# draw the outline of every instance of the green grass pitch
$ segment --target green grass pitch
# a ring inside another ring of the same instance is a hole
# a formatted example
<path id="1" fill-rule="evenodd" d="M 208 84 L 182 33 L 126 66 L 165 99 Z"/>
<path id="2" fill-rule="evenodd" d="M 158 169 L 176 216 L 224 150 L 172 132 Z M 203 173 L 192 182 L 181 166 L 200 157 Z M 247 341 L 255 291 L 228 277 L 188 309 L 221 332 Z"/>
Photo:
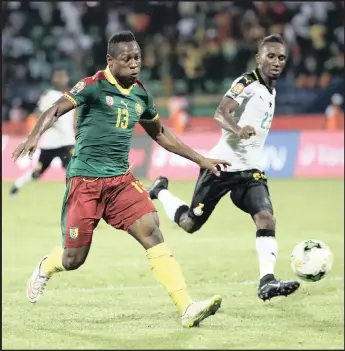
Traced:
<path id="1" fill-rule="evenodd" d="M 10 184 L 3 181 L 2 274 L 2 344 L 4 349 L 22 348 L 37 349 L 133 348 L 138 349 L 232 348 L 263 349 L 295 348 L 304 349 L 344 349 L 344 214 L 343 180 L 271 180 L 269 184 L 277 219 L 277 236 L 279 247 L 276 276 L 288 280 L 294 277 L 289 265 L 289 256 L 294 246 L 304 239 L 313 238 L 321 240 L 329 245 L 335 256 L 333 270 L 324 280 L 316 283 L 302 282 L 300 290 L 288 298 L 282 297 L 263 303 L 257 296 L 258 267 L 255 246 L 255 227 L 250 217 L 234 207 L 227 196 L 222 200 L 207 224 L 193 236 L 185 233 L 168 220 L 160 204 L 157 204 L 166 241 L 181 265 L 192 296 L 197 299 L 205 299 L 216 293 L 223 295 L 223 304 L 219 312 L 194 329 L 182 329 L 173 305 L 165 291 L 151 274 L 144 250 L 126 233 L 114 230 L 102 221 L 95 232 L 93 245 L 86 263 L 78 271 L 62 273 L 52 278 L 40 303 L 30 304 L 25 297 L 26 282 L 40 258 L 60 242 L 60 210 L 64 189 L 63 182 L 44 182 L 28 184 L 15 200 L 8 197 Z M 177 182 L 171 182 L 171 191 L 189 202 L 195 182 Z"/>

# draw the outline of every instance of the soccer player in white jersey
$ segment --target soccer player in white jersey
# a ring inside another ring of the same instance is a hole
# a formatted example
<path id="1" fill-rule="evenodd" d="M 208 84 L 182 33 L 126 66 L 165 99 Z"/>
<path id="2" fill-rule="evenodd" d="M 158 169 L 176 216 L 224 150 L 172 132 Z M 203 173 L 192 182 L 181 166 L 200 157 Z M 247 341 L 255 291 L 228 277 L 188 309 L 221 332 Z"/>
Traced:
<path id="1" fill-rule="evenodd" d="M 53 127 L 46 131 L 42 136 L 39 146 L 40 150 L 41 150 L 37 166 L 34 170 L 30 170 L 25 173 L 16 180 L 11 188 L 10 193 L 12 196 L 18 193 L 21 187 L 32 180 L 38 180 L 50 165 L 53 159 L 57 157 L 61 159 L 62 166 L 66 169 L 71 158 L 75 143 L 75 132 L 76 110 L 72 110 L 57 120 Z M 62 96 L 64 92 L 68 90 L 69 76 L 66 68 L 57 65 L 54 69 L 52 77 L 52 87 L 44 92 L 40 98 L 36 109 L 35 114 L 39 115 L 50 107 Z"/>
<path id="2" fill-rule="evenodd" d="M 272 35 L 263 39 L 259 47 L 256 57 L 257 68 L 253 71 L 242 75 L 233 82 L 216 111 L 214 117 L 223 130 L 219 142 L 209 153 L 208 157 L 221 158 L 231 162 L 231 166 L 226 169 L 222 168 L 220 177 L 216 177 L 213 173 L 201 168 L 190 207 L 184 202 L 169 192 L 168 187 L 168 178 L 159 176 L 149 189 L 151 199 L 159 199 L 163 205 L 168 217 L 188 233 L 192 233 L 200 229 L 210 216 L 220 199 L 229 192 L 232 202 L 243 211 L 250 214 L 256 225 L 256 248 L 259 261 L 260 281 L 258 289 L 258 296 L 264 301 L 276 296 L 289 295 L 298 289 L 299 285 L 298 281 L 285 281 L 277 280 L 274 275 L 274 270 L 277 254 L 277 243 L 275 237 L 276 220 L 274 216 L 267 183 L 261 164 L 263 147 L 271 125 L 275 107 L 275 84 L 286 63 L 286 52 L 284 43 L 280 35 Z"/>

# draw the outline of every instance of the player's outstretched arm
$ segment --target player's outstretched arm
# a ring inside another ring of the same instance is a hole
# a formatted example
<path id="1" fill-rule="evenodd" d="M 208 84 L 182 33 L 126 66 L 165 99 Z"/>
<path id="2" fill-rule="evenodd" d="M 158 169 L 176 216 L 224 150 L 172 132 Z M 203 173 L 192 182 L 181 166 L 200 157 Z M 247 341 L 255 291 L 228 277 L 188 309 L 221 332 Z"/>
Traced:
<path id="1" fill-rule="evenodd" d="M 221 127 L 221 128 L 237 135 L 242 139 L 247 139 L 256 134 L 255 129 L 251 126 L 246 126 L 242 128 L 232 119 L 232 114 L 237 107 L 239 105 L 237 101 L 229 97 L 225 96 L 216 110 L 215 115 L 214 113 L 214 118 Z"/>
<path id="2" fill-rule="evenodd" d="M 199 165 L 199 167 L 208 169 L 212 171 L 215 175 L 220 176 L 220 171 L 216 166 L 219 164 L 228 165 L 232 165 L 228 162 L 223 160 L 217 159 L 210 159 L 203 156 L 192 149 L 188 146 L 183 143 L 174 133 L 167 128 L 162 125 L 159 119 L 147 121 L 148 120 L 140 120 L 140 123 L 150 137 L 154 140 L 161 146 L 167 150 L 171 152 L 179 155 L 194 162 Z"/>
<path id="3" fill-rule="evenodd" d="M 54 105 L 40 115 L 33 129 L 26 139 L 16 148 L 12 154 L 12 158 L 15 162 L 19 157 L 23 157 L 28 154 L 31 159 L 37 147 L 38 142 L 42 134 L 48 129 L 56 122 L 58 118 L 76 107 L 66 98 L 62 96 Z"/>
<path id="4" fill-rule="evenodd" d="M 75 136 L 77 134 L 77 130 L 78 116 L 78 110 L 76 107 L 74 112 L 73 127 Z"/>
<path id="5" fill-rule="evenodd" d="M 214 116 L 214 118 L 221 127 L 226 130 L 232 133 L 237 134 L 239 133 L 241 128 L 240 128 L 232 118 L 231 114 L 232 114 L 238 105 L 238 103 L 234 100 L 228 97 L 224 97 L 220 104 L 216 110 Z"/>

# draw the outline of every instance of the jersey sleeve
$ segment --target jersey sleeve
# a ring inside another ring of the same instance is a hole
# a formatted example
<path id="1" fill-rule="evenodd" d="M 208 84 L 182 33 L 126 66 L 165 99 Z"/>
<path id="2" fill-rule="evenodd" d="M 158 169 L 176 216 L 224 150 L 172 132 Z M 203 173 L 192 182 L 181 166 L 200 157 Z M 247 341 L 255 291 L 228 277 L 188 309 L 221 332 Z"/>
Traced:
<path id="1" fill-rule="evenodd" d="M 89 102 L 93 99 L 94 95 L 95 85 L 90 83 L 87 78 L 80 80 L 71 90 L 65 93 L 64 92 L 64 97 L 71 101 L 75 108 L 85 104 Z"/>
<path id="2" fill-rule="evenodd" d="M 159 117 L 159 115 L 156 109 L 156 108 L 153 97 L 152 96 L 149 92 L 147 92 L 148 98 L 146 105 L 146 107 L 142 114 L 140 118 L 140 120 L 148 120 L 146 121 L 157 120 Z"/>
<path id="3" fill-rule="evenodd" d="M 240 105 L 242 104 L 244 100 L 249 98 L 254 94 L 252 82 L 253 84 L 254 80 L 250 77 L 246 76 L 242 76 L 234 81 L 230 89 L 226 92 L 225 96 L 228 97 L 232 98 L 234 100 Z"/>

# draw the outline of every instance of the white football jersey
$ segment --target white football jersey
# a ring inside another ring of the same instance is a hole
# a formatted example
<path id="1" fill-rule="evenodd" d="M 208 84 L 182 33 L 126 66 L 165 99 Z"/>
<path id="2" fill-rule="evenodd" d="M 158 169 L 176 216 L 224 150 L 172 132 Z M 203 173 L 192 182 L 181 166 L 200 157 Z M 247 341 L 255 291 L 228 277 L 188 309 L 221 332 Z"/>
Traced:
<path id="1" fill-rule="evenodd" d="M 39 142 L 39 148 L 44 149 L 54 149 L 75 144 L 74 123 L 74 115 L 75 111 L 73 109 L 64 115 L 58 118 L 54 125 L 43 134 Z M 43 94 L 40 99 L 38 103 L 38 109 L 40 112 L 44 112 L 54 104 L 63 94 L 63 93 L 57 90 L 51 89 Z"/>
<path id="2" fill-rule="evenodd" d="M 233 165 L 227 168 L 227 172 L 244 171 L 242 170 L 257 169 L 263 171 L 263 148 L 270 128 L 274 113 L 275 107 L 275 99 L 276 93 L 275 89 L 270 90 L 259 75 L 258 70 L 256 70 L 251 73 L 243 75 L 235 80 L 230 88 L 225 95 L 235 100 L 239 104 L 232 114 L 234 121 L 241 127 L 248 125 L 254 127 L 256 131 L 256 135 L 251 137 L 247 140 L 241 139 L 235 134 L 222 129 L 221 137 L 218 144 L 206 155 L 211 158 L 220 158 L 230 162 Z"/>

